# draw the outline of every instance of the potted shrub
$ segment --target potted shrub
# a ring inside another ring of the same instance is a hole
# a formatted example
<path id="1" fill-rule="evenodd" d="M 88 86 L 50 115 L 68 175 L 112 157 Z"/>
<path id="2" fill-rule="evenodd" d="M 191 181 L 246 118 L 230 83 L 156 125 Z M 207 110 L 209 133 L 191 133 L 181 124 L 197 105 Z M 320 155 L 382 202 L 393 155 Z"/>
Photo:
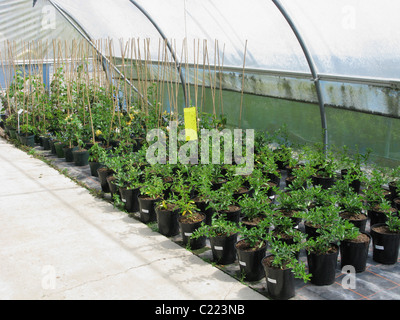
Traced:
<path id="1" fill-rule="evenodd" d="M 268 196 L 265 190 L 256 191 L 253 197 L 246 195 L 238 200 L 238 204 L 241 209 L 242 216 L 241 223 L 249 229 L 257 226 L 259 222 L 263 221 L 267 217 L 272 216 L 274 212 L 271 205 L 271 201 Z"/>
<path id="2" fill-rule="evenodd" d="M 127 158 L 127 161 L 124 163 L 122 168 L 115 173 L 116 180 L 116 184 L 119 188 L 120 193 L 123 200 L 125 200 L 125 209 L 130 213 L 139 211 L 139 206 L 138 197 L 140 193 L 142 170 L 133 163 L 134 160 L 130 158 Z"/>
<path id="3" fill-rule="evenodd" d="M 261 279 L 265 276 L 265 272 L 261 262 L 265 255 L 267 243 L 264 239 L 266 231 L 269 229 L 271 223 L 270 219 L 266 218 L 259 222 L 256 227 L 251 228 L 241 225 L 239 232 L 242 239 L 238 241 L 235 245 L 237 253 L 239 265 L 241 273 L 247 281 L 257 281 Z"/>
<path id="4" fill-rule="evenodd" d="M 297 242 L 303 242 L 304 238 L 304 233 L 299 230 L 291 218 L 283 215 L 274 215 L 271 221 L 273 225 L 273 229 L 271 232 L 271 236 L 276 240 L 278 240 L 289 245 L 293 244 Z M 300 251 L 296 253 L 296 258 L 299 258 Z"/>
<path id="5" fill-rule="evenodd" d="M 389 180 L 388 185 L 390 193 L 391 201 L 399 196 L 400 186 L 400 166 L 397 167 L 391 170 L 389 177 L 390 177 L 390 182 Z"/>
<path id="6" fill-rule="evenodd" d="M 194 237 L 194 236 L 199 228 L 204 224 L 206 216 L 200 212 L 193 200 L 192 201 L 188 195 L 183 194 L 173 202 L 179 208 L 180 212 L 180 216 L 178 219 L 179 226 L 180 226 L 183 244 L 189 247 L 194 250 L 199 249 L 205 247 L 206 243 L 206 236 L 199 236 Z"/>
<path id="7" fill-rule="evenodd" d="M 235 222 L 237 224 L 240 222 L 241 210 L 236 201 L 233 195 L 233 190 L 229 187 L 232 186 L 226 183 L 223 186 L 216 190 L 212 190 L 210 196 L 209 207 L 212 208 L 216 215 L 222 216 L 226 220 Z"/>
<path id="8" fill-rule="evenodd" d="M 306 193 L 302 190 L 295 190 L 290 192 L 285 192 L 279 191 L 277 199 L 278 203 L 277 208 L 278 213 L 291 218 L 296 226 L 302 221 L 301 214 L 306 208 Z"/>
<path id="9" fill-rule="evenodd" d="M 20 126 L 20 128 L 19 137 L 22 144 L 30 147 L 34 147 L 35 145 L 35 128 L 32 126 L 28 124 L 24 124 Z"/>
<path id="10" fill-rule="evenodd" d="M 237 237 L 239 232 L 239 226 L 235 222 L 229 221 L 220 216 L 214 218 L 211 225 L 202 224 L 200 228 L 199 228 L 192 234 L 192 238 L 196 239 L 203 237 L 209 238 L 212 252 L 213 260 L 215 263 L 224 265 L 231 264 L 235 262 L 237 253 L 235 245 L 237 241 Z"/>
<path id="11" fill-rule="evenodd" d="M 352 265 L 355 269 L 356 273 L 360 273 L 365 271 L 366 267 L 371 237 L 368 233 L 364 232 L 360 232 L 360 230 L 356 228 L 348 231 L 346 238 L 341 241 L 340 246 L 341 266 L 342 268 L 347 265 Z"/>
<path id="12" fill-rule="evenodd" d="M 266 279 L 266 287 L 268 298 L 280 300 L 287 300 L 295 296 L 295 278 L 302 279 L 305 283 L 311 279 L 312 275 L 306 271 L 306 266 L 304 262 L 300 261 L 296 258 L 296 254 L 305 247 L 305 242 L 296 242 L 290 245 L 275 238 L 270 233 L 266 238 L 269 247 L 267 256 L 262 259 L 262 265 L 265 271 Z"/>
<path id="13" fill-rule="evenodd" d="M 370 225 L 381 223 L 385 222 L 386 216 L 384 212 L 382 212 L 380 205 L 390 199 L 390 191 L 383 188 L 383 186 L 386 182 L 386 178 L 384 173 L 380 169 L 374 168 L 371 172 L 370 177 L 364 176 L 365 183 L 365 187 L 363 191 L 365 204 L 366 206 L 368 216 L 370 219 Z"/>
<path id="14" fill-rule="evenodd" d="M 212 218 L 214 212 L 213 208 L 208 205 L 212 196 L 212 184 L 211 173 L 208 166 L 195 166 L 194 170 L 191 171 L 191 181 L 194 191 L 194 197 L 191 199 L 194 201 L 200 212 L 205 213 L 206 217 L 205 223 L 209 225 L 211 224 Z"/>
<path id="15" fill-rule="evenodd" d="M 368 216 L 364 213 L 365 207 L 362 196 L 358 194 L 354 193 L 350 193 L 346 196 L 340 197 L 338 201 L 338 204 L 341 210 L 340 215 L 343 218 L 349 221 L 355 225 L 360 231 L 365 231 L 366 226 L 368 218 Z"/>
<path id="16" fill-rule="evenodd" d="M 384 223 L 378 223 L 371 226 L 371 234 L 373 245 L 373 260 L 380 263 L 387 264 L 393 264 L 397 262 L 398 258 L 400 239 L 400 220 L 398 212 L 393 212 L 389 202 L 382 204 L 381 206 L 385 214 L 387 219 Z"/>
<path id="17" fill-rule="evenodd" d="M 161 177 L 155 175 L 151 175 L 147 170 L 145 173 L 145 181 L 141 185 L 140 190 L 140 194 L 138 197 L 139 206 L 140 220 L 145 223 L 151 222 L 155 222 L 157 219 L 154 206 L 155 207 L 156 202 L 162 201 L 162 199 L 165 186 Z"/>
<path id="18" fill-rule="evenodd" d="M 360 193 L 361 184 L 364 174 L 362 170 L 362 166 L 366 164 L 372 151 L 372 150 L 368 149 L 366 153 L 362 154 L 358 152 L 352 155 L 350 155 L 348 147 L 344 145 L 339 161 L 340 166 L 341 164 L 341 178 L 346 179 L 351 187 L 355 193 Z"/>
<path id="19" fill-rule="evenodd" d="M 180 209 L 177 205 L 173 199 L 164 199 L 156 204 L 155 209 L 157 220 L 158 229 L 160 233 L 168 237 L 171 237 L 179 234 L 180 229 L 179 228 L 179 224 L 178 220 L 180 213 Z"/>
<path id="20" fill-rule="evenodd" d="M 306 249 L 309 271 L 312 275 L 311 282 L 316 285 L 329 285 L 333 283 L 335 279 L 335 275 L 339 250 L 338 244 L 344 239 L 348 238 L 347 234 L 353 231 L 356 227 L 348 221 L 340 218 L 338 209 L 334 205 L 327 208 L 314 208 L 311 216 L 307 212 L 308 220 L 312 220 L 314 224 L 318 224 L 317 237 L 308 237 Z"/>

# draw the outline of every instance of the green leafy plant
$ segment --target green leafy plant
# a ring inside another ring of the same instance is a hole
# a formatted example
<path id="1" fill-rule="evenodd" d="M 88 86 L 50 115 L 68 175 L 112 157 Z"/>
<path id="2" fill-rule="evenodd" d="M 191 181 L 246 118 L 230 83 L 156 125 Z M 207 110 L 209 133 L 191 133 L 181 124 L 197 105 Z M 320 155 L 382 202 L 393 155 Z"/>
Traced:
<path id="1" fill-rule="evenodd" d="M 271 264 L 272 267 L 280 269 L 292 269 L 295 278 L 302 279 L 305 283 L 310 280 L 312 275 L 307 272 L 306 264 L 302 261 L 296 258 L 296 254 L 306 247 L 306 242 L 296 242 L 292 244 L 288 244 L 279 240 L 275 238 L 270 234 L 267 234 L 265 238 L 268 243 L 268 250 L 272 257 Z"/>
<path id="2" fill-rule="evenodd" d="M 203 223 L 199 228 L 194 231 L 191 237 L 196 238 L 194 239 L 204 236 L 209 237 L 207 238 L 214 237 L 229 236 L 239 232 L 241 228 L 237 224 L 231 221 L 227 221 L 227 220 L 221 217 L 214 217 L 210 226 Z"/>

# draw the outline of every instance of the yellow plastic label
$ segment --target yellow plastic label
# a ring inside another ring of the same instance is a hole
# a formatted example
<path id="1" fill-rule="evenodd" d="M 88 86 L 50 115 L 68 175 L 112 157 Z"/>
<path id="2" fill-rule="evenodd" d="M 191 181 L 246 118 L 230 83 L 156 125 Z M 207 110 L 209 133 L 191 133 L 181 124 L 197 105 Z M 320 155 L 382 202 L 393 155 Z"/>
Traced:
<path id="1" fill-rule="evenodd" d="M 190 107 L 188 108 L 184 108 L 184 115 L 185 127 L 186 141 L 191 141 L 196 140 L 198 139 L 197 130 L 197 116 L 196 107 Z"/>

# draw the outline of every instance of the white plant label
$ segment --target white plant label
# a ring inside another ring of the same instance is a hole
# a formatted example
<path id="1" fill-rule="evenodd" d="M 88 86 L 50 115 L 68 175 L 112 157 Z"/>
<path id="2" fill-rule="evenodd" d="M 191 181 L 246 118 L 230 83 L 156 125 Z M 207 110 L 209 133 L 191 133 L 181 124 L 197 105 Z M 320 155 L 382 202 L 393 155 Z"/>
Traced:
<path id="1" fill-rule="evenodd" d="M 375 244 L 375 248 L 378 250 L 384 250 L 384 246 L 376 245 Z"/>
<path id="2" fill-rule="evenodd" d="M 277 283 L 276 279 L 267 278 L 268 282 L 275 284 Z"/>
<path id="3" fill-rule="evenodd" d="M 223 247 L 219 246 L 214 246 L 215 251 L 216 250 L 221 251 L 223 250 Z"/>
<path id="4" fill-rule="evenodd" d="M 243 266 L 246 266 L 246 262 L 240 261 L 239 260 L 239 264 Z"/>
<path id="5" fill-rule="evenodd" d="M 184 233 L 185 236 L 190 237 L 192 234 L 193 233 Z"/>
<path id="6" fill-rule="evenodd" d="M 149 213 L 149 210 L 145 209 L 142 209 L 142 212 L 145 213 Z"/>

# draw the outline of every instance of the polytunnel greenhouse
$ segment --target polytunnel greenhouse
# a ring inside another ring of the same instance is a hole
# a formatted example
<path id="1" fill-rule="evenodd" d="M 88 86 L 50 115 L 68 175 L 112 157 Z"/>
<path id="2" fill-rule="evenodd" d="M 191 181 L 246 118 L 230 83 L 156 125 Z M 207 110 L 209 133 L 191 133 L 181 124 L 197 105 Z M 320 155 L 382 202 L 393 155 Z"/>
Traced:
<path id="1" fill-rule="evenodd" d="M 6 300 L 95 300 L 195 300 L 204 304 L 191 304 L 191 310 L 160 303 L 149 306 L 149 314 L 164 315 L 210 314 L 241 315 L 251 310 L 245 302 L 263 300 L 400 300 L 399 246 L 400 242 L 400 26 L 400 2 L 385 0 L 249 0 L 134 0 L 0 0 L 0 170 L 4 182 L 0 188 L 1 249 L 0 298 Z M 226 300 L 224 309 L 221 302 L 205 305 L 203 301 Z"/>

